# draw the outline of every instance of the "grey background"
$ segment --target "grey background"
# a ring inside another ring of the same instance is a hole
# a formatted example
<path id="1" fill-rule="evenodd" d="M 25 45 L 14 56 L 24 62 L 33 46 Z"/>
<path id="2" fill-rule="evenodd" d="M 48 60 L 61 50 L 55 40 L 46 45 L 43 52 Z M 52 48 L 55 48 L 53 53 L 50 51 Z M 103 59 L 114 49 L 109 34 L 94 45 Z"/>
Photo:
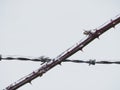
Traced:
<path id="1" fill-rule="evenodd" d="M 12 55 L 29 56 L 38 57 L 44 55 L 49 57 L 54 58 L 62 52 L 80 40 L 84 37 L 83 32 L 84 29 L 87 30 L 93 29 L 98 27 L 104 23 L 120 13 L 120 0 L 0 0 L 0 54 L 5 55 Z M 120 65 L 103 65 L 89 66 L 85 64 L 63 63 L 62 66 L 57 66 L 48 72 L 42 77 L 40 77 L 32 81 L 32 85 L 26 84 L 17 90 L 40 90 L 38 89 L 45 90 L 65 90 L 63 89 L 70 90 L 120 90 Z M 69 58 L 72 59 L 86 59 L 86 60 L 90 59 L 105 60 L 103 59 L 110 60 L 116 60 L 120 59 L 119 55 L 120 51 L 120 44 L 119 40 L 120 36 L 120 25 L 116 25 L 115 29 L 111 29 L 100 37 L 100 40 L 95 40 L 86 47 L 84 48 L 84 52 L 79 51 Z M 40 63 L 31 62 L 13 61 L 0 61 L 0 89 L 2 89 L 21 78 L 21 77 L 25 76 L 40 67 Z"/>

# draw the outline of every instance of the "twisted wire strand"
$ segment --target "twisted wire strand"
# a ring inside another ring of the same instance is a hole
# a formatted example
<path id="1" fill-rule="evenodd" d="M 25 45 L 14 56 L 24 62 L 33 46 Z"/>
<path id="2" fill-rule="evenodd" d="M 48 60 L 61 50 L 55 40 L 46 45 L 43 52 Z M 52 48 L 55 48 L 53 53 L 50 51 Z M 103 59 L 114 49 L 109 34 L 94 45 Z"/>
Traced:
<path id="1" fill-rule="evenodd" d="M 42 64 L 46 63 L 47 62 L 51 62 L 49 61 L 53 60 L 48 57 L 42 56 L 37 58 L 33 58 L 23 57 L 18 56 L 18 57 L 9 56 L 5 57 L 2 57 L 2 55 L 0 55 L 0 61 L 5 60 L 14 60 L 27 61 L 31 61 L 38 62 L 42 62 Z"/>
<path id="2" fill-rule="evenodd" d="M 30 59 L 32 58 L 22 57 L 9 57 L 11 56 L 2 58 L 2 55 L 0 55 L 0 60 L 14 60 L 27 61 L 41 62 L 42 62 L 41 65 L 45 63 L 47 63 L 51 61 L 52 60 L 54 59 L 50 59 L 49 57 L 42 56 L 38 58 L 34 58 Z M 80 63 L 85 63 L 90 65 L 101 64 L 120 64 L 120 61 L 96 61 L 96 59 L 90 59 L 86 61 L 84 60 L 78 60 L 74 59 L 74 60 L 67 59 L 62 61 L 63 62 L 67 62 Z"/>
<path id="3" fill-rule="evenodd" d="M 44 60 L 49 60 L 49 58 L 44 56 L 42 56 L 38 58 L 31 58 L 18 56 L 18 57 L 9 56 L 3 57 L 1 54 L 0 56 L 0 60 L 15 60 L 28 61 L 39 61 L 44 62 L 42 61 L 48 62 Z"/>

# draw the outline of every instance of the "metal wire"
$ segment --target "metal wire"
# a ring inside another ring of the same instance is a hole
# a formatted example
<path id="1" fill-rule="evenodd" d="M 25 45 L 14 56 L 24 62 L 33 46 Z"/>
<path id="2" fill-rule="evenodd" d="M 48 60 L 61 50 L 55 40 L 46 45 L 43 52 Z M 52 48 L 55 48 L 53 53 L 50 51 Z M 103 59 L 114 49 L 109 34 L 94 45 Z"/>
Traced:
<path id="1" fill-rule="evenodd" d="M 47 63 L 51 61 L 52 60 L 54 59 L 50 59 L 49 57 L 42 56 L 38 58 L 33 58 L 33 59 L 25 57 L 9 57 L 11 56 L 7 57 L 2 57 L 2 55 L 0 55 L 0 61 L 3 60 L 14 60 L 27 61 L 40 62 L 42 62 L 41 65 L 45 63 Z M 85 63 L 90 65 L 101 64 L 120 64 L 120 61 L 96 61 L 96 59 L 82 60 L 78 60 L 74 59 L 74 60 L 67 59 L 62 61 L 63 62 L 67 62 L 80 63 Z"/>

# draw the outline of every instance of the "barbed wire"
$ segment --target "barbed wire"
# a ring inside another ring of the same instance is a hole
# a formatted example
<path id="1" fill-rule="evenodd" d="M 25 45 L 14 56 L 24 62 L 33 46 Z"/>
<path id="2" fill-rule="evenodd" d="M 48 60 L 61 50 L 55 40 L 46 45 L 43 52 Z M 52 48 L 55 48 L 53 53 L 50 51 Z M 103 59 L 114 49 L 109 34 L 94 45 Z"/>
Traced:
<path id="1" fill-rule="evenodd" d="M 66 60 L 63 62 L 68 62 L 81 63 L 86 63 L 90 65 L 101 64 L 120 64 L 120 61 L 96 61 L 96 59 L 89 59 L 88 61 L 80 60 Z"/>
<path id="2" fill-rule="evenodd" d="M 40 62 L 42 62 L 41 65 L 45 63 L 47 63 L 51 61 L 52 60 L 54 60 L 49 58 L 49 57 L 42 56 L 38 58 L 34 58 L 20 57 L 9 57 L 11 56 L 7 57 L 2 57 L 2 55 L 0 55 L 0 61 L 5 60 L 14 60 L 27 61 Z M 74 60 L 67 59 L 62 61 L 63 62 L 67 62 L 80 63 L 85 63 L 90 65 L 101 64 L 120 64 L 120 61 L 105 61 L 107 60 L 103 61 L 98 61 L 95 59 L 84 60 L 80 60 L 72 59 Z"/>
<path id="3" fill-rule="evenodd" d="M 7 57 L 0 55 L 0 61 L 5 60 L 14 60 L 27 61 L 31 61 L 38 62 L 42 62 L 42 64 L 41 65 L 45 63 L 49 62 L 53 59 L 48 58 L 50 57 L 41 56 L 37 58 L 30 58 L 26 57 L 14 56 L 15 57 L 11 56 L 5 56 Z"/>

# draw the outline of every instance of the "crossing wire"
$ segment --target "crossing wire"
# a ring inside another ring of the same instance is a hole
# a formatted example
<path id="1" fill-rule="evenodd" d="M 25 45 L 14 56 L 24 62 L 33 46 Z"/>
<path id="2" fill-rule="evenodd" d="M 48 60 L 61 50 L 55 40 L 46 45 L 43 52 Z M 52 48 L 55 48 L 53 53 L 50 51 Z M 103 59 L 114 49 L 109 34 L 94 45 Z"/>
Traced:
<path id="1" fill-rule="evenodd" d="M 11 56 L 7 57 L 2 57 L 2 55 L 0 55 L 0 61 L 3 60 L 14 60 L 27 61 L 41 62 L 42 62 L 41 65 L 45 63 L 47 63 L 51 61 L 52 60 L 54 59 L 50 59 L 49 57 L 42 56 L 38 58 L 34 58 L 20 57 L 9 57 Z M 98 61 L 95 59 L 83 60 L 79 60 L 73 59 L 75 60 L 66 59 L 61 62 L 67 62 L 80 63 L 85 63 L 90 65 L 101 64 L 120 64 L 120 61 L 105 61 L 107 60 L 102 61 Z"/>

